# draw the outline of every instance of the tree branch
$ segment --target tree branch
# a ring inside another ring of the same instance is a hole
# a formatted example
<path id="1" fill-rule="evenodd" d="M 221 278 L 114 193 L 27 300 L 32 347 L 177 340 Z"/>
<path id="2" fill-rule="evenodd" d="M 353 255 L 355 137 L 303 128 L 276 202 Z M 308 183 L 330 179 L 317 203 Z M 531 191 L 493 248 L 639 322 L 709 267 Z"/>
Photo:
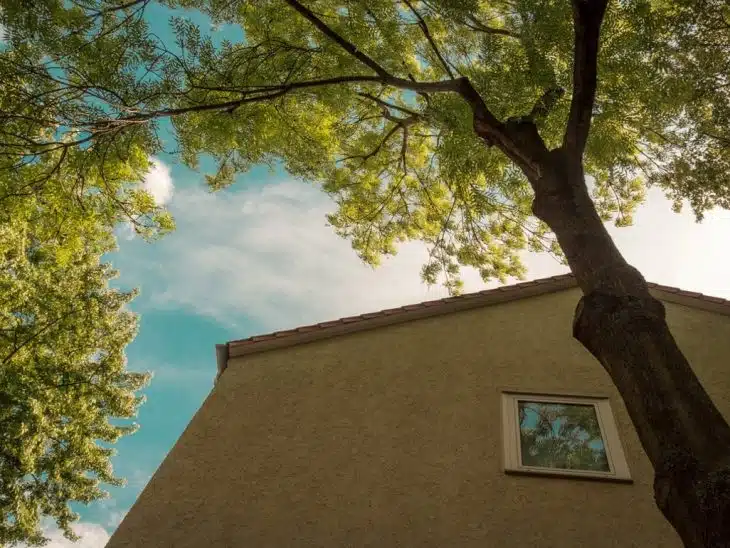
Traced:
<path id="1" fill-rule="evenodd" d="M 430 45 L 449 77 L 453 80 L 455 79 L 454 75 L 445 59 L 440 52 L 435 42 L 425 21 L 418 11 L 413 6 L 409 0 L 403 0 L 404 3 L 417 18 L 419 26 Z"/>
<path id="2" fill-rule="evenodd" d="M 482 23 L 473 16 L 469 16 L 468 21 L 464 21 L 464 25 L 471 30 L 487 34 L 500 35 L 515 38 L 519 38 L 519 35 L 511 31 L 500 28 L 490 27 Z"/>
<path id="3" fill-rule="evenodd" d="M 431 92 L 451 92 L 460 93 L 462 79 L 430 82 L 415 82 L 395 77 L 384 77 L 372 75 L 353 75 L 326 79 L 265 86 L 252 86 L 247 89 L 222 88 L 218 91 L 238 93 L 243 97 L 228 101 L 199 104 L 183 107 L 140 112 L 111 119 L 101 120 L 94 123 L 84 123 L 79 126 L 89 128 L 89 135 L 73 142 L 37 142 L 33 141 L 27 144 L 9 143 L 0 143 L 0 146 L 19 148 L 35 147 L 34 154 L 42 154 L 73 146 L 78 146 L 94 139 L 103 133 L 117 129 L 124 125 L 139 124 L 155 119 L 170 117 L 196 112 L 221 111 L 233 112 L 244 104 L 275 99 L 295 90 L 347 83 L 378 83 L 422 93 Z M 395 105 L 389 106 L 412 115 L 417 113 Z"/>
<path id="4" fill-rule="evenodd" d="M 380 77 L 379 81 L 386 85 L 421 93 L 436 92 L 459 92 L 460 86 L 457 84 L 458 80 L 453 80 L 429 82 L 419 82 L 397 77 L 391 74 L 384 68 L 366 54 L 358 50 L 356 46 L 337 33 L 311 11 L 296 0 L 284 0 L 288 4 L 308 20 L 327 37 L 332 40 L 354 57 L 370 68 Z"/>
<path id="5" fill-rule="evenodd" d="M 376 103 L 382 107 L 388 109 L 392 109 L 397 110 L 406 114 L 413 116 L 419 116 L 420 114 L 414 111 L 404 107 L 390 103 L 368 93 L 358 93 L 359 96 L 366 98 Z"/>
<path id="6" fill-rule="evenodd" d="M 409 125 L 403 125 L 403 134 L 401 150 L 401 156 L 402 168 L 405 174 L 407 171 L 407 157 L 408 137 Z"/>
<path id="7" fill-rule="evenodd" d="M 335 42 L 342 48 L 371 69 L 377 74 L 382 77 L 387 78 L 391 76 L 384 68 L 364 53 L 358 50 L 356 46 L 347 40 L 336 32 L 326 24 L 311 11 L 296 0 L 284 0 L 288 4 L 305 18 L 311 22 L 314 26 L 329 38 Z"/>
<path id="8" fill-rule="evenodd" d="M 130 1 L 117 5 L 95 11 L 93 16 L 96 17 L 109 13 L 119 11 L 142 4 L 146 5 L 150 0 L 130 0 Z"/>
<path id="9" fill-rule="evenodd" d="M 387 143 L 390 139 L 401 127 L 398 123 L 395 123 L 393 127 L 386 134 L 376 147 L 370 152 L 364 155 L 356 155 L 350 156 L 343 158 L 343 162 L 355 159 L 361 159 L 363 163 L 372 157 L 378 154 L 378 153 Z"/>
<path id="10" fill-rule="evenodd" d="M 575 38 L 573 76 L 573 93 L 569 118 L 563 141 L 563 147 L 581 158 L 584 150 L 589 132 L 597 84 L 597 59 L 599 46 L 600 30 L 607 6 L 608 0 L 572 0 Z"/>
<path id="11" fill-rule="evenodd" d="M 20 350 L 32 342 L 49 329 L 58 323 L 70 316 L 74 311 L 68 311 L 68 312 L 54 319 L 45 325 L 20 344 L 15 346 L 11 352 L 3 358 L 2 365 L 6 365 Z"/>
<path id="12" fill-rule="evenodd" d="M 364 162 L 379 153 L 382 148 L 386 145 L 391 138 L 399 129 L 403 129 L 404 133 L 404 140 L 401 152 L 404 156 L 405 154 L 403 147 L 407 146 L 407 136 L 408 128 L 420 120 L 420 114 L 415 114 L 407 118 L 398 118 L 388 114 L 383 116 L 388 120 L 394 123 L 394 125 L 386 134 L 376 147 L 370 152 L 364 155 L 357 155 L 344 157 L 342 160 L 343 162 L 355 159 L 360 159 Z"/>
<path id="13" fill-rule="evenodd" d="M 534 106 L 529 115 L 530 120 L 534 121 L 543 119 L 550 113 L 558 102 L 565 94 L 565 90 L 561 87 L 554 87 L 546 90 Z"/>
<path id="14" fill-rule="evenodd" d="M 428 93 L 445 92 L 457 93 L 469 104 L 473 112 L 475 131 L 489 144 L 496 145 L 522 167 L 528 166 L 533 172 L 536 162 L 533 154 L 525 155 L 518 142 L 523 138 L 511 130 L 511 126 L 502 123 L 491 113 L 481 96 L 466 77 L 454 78 L 448 66 L 444 67 L 453 79 L 440 81 L 422 82 L 417 81 L 409 75 L 408 79 L 395 76 L 322 21 L 317 15 L 297 0 L 285 0 L 287 4 L 310 22 L 329 39 L 333 41 L 361 63 L 373 70 L 375 74 L 343 76 L 318 80 L 258 86 L 242 86 L 238 89 L 221 87 L 219 91 L 240 94 L 236 99 L 218 102 L 190 104 L 186 106 L 132 113 L 92 123 L 83 124 L 91 134 L 73 143 L 35 143 L 44 152 L 49 152 L 61 146 L 80 145 L 106 132 L 115 131 L 123 126 L 144 123 L 150 120 L 199 112 L 225 111 L 233 112 L 244 104 L 277 99 L 294 90 L 347 83 L 373 83 L 416 92 L 428 98 Z M 398 110 L 409 115 L 411 121 L 416 121 L 415 112 L 386 102 L 376 97 L 360 94 L 364 97 L 377 102 L 381 107 Z M 403 123 L 388 111 L 386 118 L 392 118 L 401 128 Z M 430 32 L 424 27 L 424 31 L 430 38 Z M 131 5 L 145 4 L 143 2 L 135 2 Z M 435 46 L 431 37 L 430 42 Z"/>
<path id="15" fill-rule="evenodd" d="M 392 77 L 384 78 L 377 76 L 345 76 L 327 79 L 268 86 L 258 86 L 237 91 L 244 96 L 239 99 L 217 103 L 202 104 L 185 107 L 144 112 L 101 122 L 93 127 L 101 129 L 128 123 L 141 123 L 153 119 L 180 115 L 193 112 L 216 111 L 225 111 L 232 112 L 244 104 L 275 99 L 293 90 L 345 83 L 367 82 L 382 83 L 405 89 L 437 91 L 458 91 L 455 81 L 433 82 L 425 82 L 419 83 Z M 392 107 L 404 111 L 404 107 Z"/>
<path id="16" fill-rule="evenodd" d="M 539 176 L 542 164 L 548 151 L 533 122 L 510 119 L 504 124 L 490 111 L 480 94 L 465 76 L 452 81 L 459 86 L 458 92 L 471 107 L 473 114 L 474 132 L 484 140 L 487 146 L 496 146 L 506 155 L 530 178 Z"/>

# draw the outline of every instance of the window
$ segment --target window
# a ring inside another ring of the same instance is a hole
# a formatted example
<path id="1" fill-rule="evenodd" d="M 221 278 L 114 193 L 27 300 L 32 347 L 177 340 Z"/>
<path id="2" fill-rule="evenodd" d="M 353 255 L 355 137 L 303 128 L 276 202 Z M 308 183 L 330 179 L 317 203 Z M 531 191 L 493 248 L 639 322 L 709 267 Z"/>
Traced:
<path id="1" fill-rule="evenodd" d="M 622 450 L 608 398 L 571 397 L 503 392 L 503 412 L 505 469 L 509 472 L 584 477 L 631 481 L 627 464 Z"/>

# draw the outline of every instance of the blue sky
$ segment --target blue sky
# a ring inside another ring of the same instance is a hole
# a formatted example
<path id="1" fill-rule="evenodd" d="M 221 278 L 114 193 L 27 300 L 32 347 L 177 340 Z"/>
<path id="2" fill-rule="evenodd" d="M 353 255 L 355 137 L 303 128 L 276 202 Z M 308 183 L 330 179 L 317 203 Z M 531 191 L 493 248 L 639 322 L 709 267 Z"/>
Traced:
<path id="1" fill-rule="evenodd" d="M 82 516 L 76 531 L 82 535 L 81 547 L 101 547 L 105 542 L 210 391 L 216 371 L 214 344 L 308 323 L 446 296 L 442 287 L 426 288 L 418 278 L 427 253 L 420 243 L 405 244 L 397 255 L 375 271 L 361 264 L 347 242 L 337 237 L 325 224 L 325 216 L 334 206 L 323 194 L 280 171 L 257 168 L 240 178 L 231 189 L 212 195 L 203 188 L 202 176 L 175 163 L 174 157 L 160 156 L 146 183 L 151 193 L 174 213 L 178 229 L 160 242 L 148 244 L 119 229 L 120 250 L 109 258 L 122 275 L 115 283 L 124 288 L 139 287 L 142 294 L 130 307 L 141 315 L 139 335 L 127 350 L 129 369 L 151 371 L 156 375 L 145 393 L 148 399 L 139 412 L 140 431 L 118 442 L 114 469 L 129 482 L 125 488 L 111 489 L 110 500 L 77 509 Z M 660 192 L 650 191 L 647 202 L 637 214 L 635 227 L 611 230 L 624 254 L 651 281 L 729 298 L 730 260 L 724 251 L 730 230 L 730 212 L 711 212 L 699 226 L 688 211 L 676 216 Z M 567 271 L 548 256 L 525 254 L 530 279 L 553 275 Z M 167 14 L 152 3 L 147 15 L 156 33 L 167 41 L 173 37 L 167 28 Z M 466 290 L 484 289 L 476 272 L 465 273 Z M 51 527 L 52 548 L 68 546 Z M 216 37 L 241 38 L 235 30 L 216 31 Z M 209 26 L 202 16 L 197 22 Z"/>

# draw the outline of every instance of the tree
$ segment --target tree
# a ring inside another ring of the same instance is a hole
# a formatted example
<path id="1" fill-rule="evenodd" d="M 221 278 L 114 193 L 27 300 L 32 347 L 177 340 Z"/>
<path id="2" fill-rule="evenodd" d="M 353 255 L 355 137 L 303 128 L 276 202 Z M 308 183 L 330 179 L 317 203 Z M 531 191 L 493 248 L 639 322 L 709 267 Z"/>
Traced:
<path id="1" fill-rule="evenodd" d="M 171 118 L 182 160 L 195 169 L 200 154 L 214 156 L 220 167 L 207 178 L 211 188 L 221 188 L 254 163 L 282 161 L 290 173 L 322 185 L 340 207 L 328 220 L 370 264 L 395 251 L 398 242 L 415 238 L 431 245 L 430 259 L 422 271 L 426 281 L 443 280 L 452 291 L 459 291 L 459 266 L 476 266 L 485 280 L 524 274 L 517 252 L 528 247 L 563 254 L 583 293 L 574 318 L 574 335 L 607 370 L 621 394 L 655 472 L 655 501 L 687 546 L 730 546 L 730 428 L 702 387 L 668 329 L 662 304 L 652 296 L 642 275 L 624 260 L 604 228 L 605 220 L 627 225 L 648 184 L 662 187 L 678 208 L 688 199 L 698 218 L 712 206 L 729 207 L 730 135 L 730 14 L 723 0 L 614 0 L 520 0 L 169 0 L 156 3 L 201 12 L 217 24 L 238 24 L 244 31 L 243 41 L 215 43 L 209 34 L 183 17 L 173 19 L 178 44 L 163 44 L 146 29 L 141 13 L 152 1 L 77 0 L 70 7 L 57 0 L 43 0 L 28 11 L 23 2 L 8 0 L 4 16 L 13 53 L 4 57 L 5 72 L 31 82 L 29 91 L 15 93 L 12 112 L 36 129 L 48 124 L 28 114 L 46 106 L 44 97 L 53 97 L 62 122 L 55 133 L 23 144 L 27 154 L 42 155 L 62 142 L 104 149 L 108 157 L 124 158 L 128 150 L 155 153 L 155 121 Z M 84 39 L 104 52 L 119 51 L 120 75 L 79 49 Z"/>
<path id="2" fill-rule="evenodd" d="M 7 71 L 7 60 L 18 54 L 18 49 L 0 53 L 0 65 L 4 82 L 0 92 L 1 141 L 0 168 L 0 546 L 42 545 L 41 518 L 52 518 L 68 538 L 76 538 L 70 526 L 79 517 L 70 509 L 70 503 L 89 503 L 107 496 L 101 484 L 122 485 L 111 469 L 112 443 L 137 429 L 128 419 L 134 417 L 143 398 L 135 393 L 147 383 L 150 375 L 126 371 L 125 347 L 136 335 L 137 318 L 125 308 L 136 293 L 110 289 L 109 282 L 116 274 L 101 258 L 115 249 L 114 227 L 126 220 L 143 236 L 151 239 L 173 228 L 170 220 L 139 183 L 149 167 L 148 155 L 127 147 L 124 156 L 106 157 L 103 149 L 84 147 L 66 139 L 35 154 L 33 139 L 50 139 L 57 130 L 53 123 L 63 123 L 64 106 L 20 72 Z M 42 104 L 22 105 L 25 92 L 39 92 Z"/>
<path id="3" fill-rule="evenodd" d="M 54 181 L 46 183 L 43 192 L 32 196 L 6 197 L 0 219 L 0 415 L 0 546 L 25 542 L 35 546 L 44 540 L 40 528 L 40 517 L 52 517 L 70 538 L 75 538 L 70 526 L 78 517 L 69 507 L 70 502 L 88 503 L 106 496 L 99 484 L 123 484 L 112 472 L 110 458 L 114 452 L 108 445 L 136 429 L 135 425 L 115 420 L 133 417 L 143 398 L 134 393 L 146 383 L 149 375 L 125 371 L 124 349 L 136 333 L 136 317 L 125 309 L 135 292 L 123 292 L 107 287 L 115 271 L 99 260 L 102 254 L 114 249 L 114 235 L 99 220 L 92 201 L 88 199 L 83 210 L 70 208 Z M 4 180 L 0 189 L 7 190 Z M 55 222 L 63 216 L 62 225 Z"/>
<path id="4" fill-rule="evenodd" d="M 3 81 L 0 96 L 0 295 L 0 545 L 41 544 L 44 539 L 40 528 L 41 518 L 52 518 L 70 539 L 75 537 L 70 527 L 78 516 L 68 507 L 72 502 L 88 503 L 107 496 L 101 484 L 122 485 L 111 469 L 112 443 L 137 429 L 125 419 L 133 418 L 143 398 L 135 393 L 147 382 L 150 375 L 125 371 L 124 348 L 136 335 L 136 317 L 125 308 L 136 294 L 108 288 L 115 273 L 101 257 L 115 248 L 113 228 L 126 221 L 142 236 L 151 240 L 173 228 L 171 217 L 156 205 L 140 183 L 150 166 L 149 150 L 144 148 L 150 133 L 126 132 L 100 146 L 99 135 L 83 143 L 85 136 L 71 137 L 83 116 L 100 115 L 100 101 L 73 104 L 74 90 L 67 88 L 57 95 L 52 67 L 40 77 L 36 70 L 46 51 L 26 44 L 15 47 L 7 45 L 0 53 L 0 71 Z M 73 25 L 74 19 L 56 11 L 55 26 L 37 26 L 26 20 L 34 33 L 42 33 L 46 44 L 52 43 L 62 24 Z M 3 17 L 14 15 L 11 2 L 3 3 Z M 128 23 L 119 29 L 123 36 L 135 29 Z M 108 153 L 113 143 L 120 154 Z M 47 146 L 35 144 L 44 141 L 54 141 Z M 81 53 L 73 59 L 81 65 Z"/>

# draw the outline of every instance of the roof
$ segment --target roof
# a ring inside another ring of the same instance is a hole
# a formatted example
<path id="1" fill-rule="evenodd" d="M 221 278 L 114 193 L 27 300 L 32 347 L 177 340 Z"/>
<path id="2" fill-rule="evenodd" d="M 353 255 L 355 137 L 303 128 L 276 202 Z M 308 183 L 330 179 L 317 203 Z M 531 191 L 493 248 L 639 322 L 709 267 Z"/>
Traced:
<path id="1" fill-rule="evenodd" d="M 227 342 L 225 361 L 229 358 L 313 341 L 394 324 L 531 297 L 578 287 L 573 274 L 564 274 L 462 295 L 363 314 L 272 333 Z M 672 287 L 648 283 L 656 297 L 664 301 L 702 309 L 730 316 L 730 301 Z M 225 367 L 219 359 L 219 375 Z"/>

